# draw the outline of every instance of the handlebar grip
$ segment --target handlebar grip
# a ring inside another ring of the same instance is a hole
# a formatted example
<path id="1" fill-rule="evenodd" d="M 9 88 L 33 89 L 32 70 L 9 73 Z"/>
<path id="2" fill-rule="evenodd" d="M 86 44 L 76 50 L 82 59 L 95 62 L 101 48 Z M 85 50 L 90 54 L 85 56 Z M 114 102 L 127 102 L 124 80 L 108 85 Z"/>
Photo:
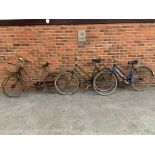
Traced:
<path id="1" fill-rule="evenodd" d="M 33 62 L 31 60 L 27 59 L 25 59 L 25 62 L 29 63 L 27 62 Z"/>

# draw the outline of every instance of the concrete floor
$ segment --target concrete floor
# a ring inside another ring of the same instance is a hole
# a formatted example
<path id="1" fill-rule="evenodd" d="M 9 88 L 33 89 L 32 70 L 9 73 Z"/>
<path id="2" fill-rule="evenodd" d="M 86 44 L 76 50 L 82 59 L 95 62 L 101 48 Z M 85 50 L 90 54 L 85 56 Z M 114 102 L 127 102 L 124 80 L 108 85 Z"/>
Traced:
<path id="1" fill-rule="evenodd" d="M 104 97 L 98 95 L 93 91 L 89 89 L 86 93 L 83 89 L 74 95 L 70 96 L 63 96 L 56 93 L 51 94 L 47 93 L 39 92 L 30 92 L 24 93 L 21 97 L 16 99 L 8 98 L 1 93 L 0 94 L 0 134 L 155 134 L 155 87 L 143 92 L 137 92 L 129 88 L 127 89 L 118 89 L 113 95 Z"/>

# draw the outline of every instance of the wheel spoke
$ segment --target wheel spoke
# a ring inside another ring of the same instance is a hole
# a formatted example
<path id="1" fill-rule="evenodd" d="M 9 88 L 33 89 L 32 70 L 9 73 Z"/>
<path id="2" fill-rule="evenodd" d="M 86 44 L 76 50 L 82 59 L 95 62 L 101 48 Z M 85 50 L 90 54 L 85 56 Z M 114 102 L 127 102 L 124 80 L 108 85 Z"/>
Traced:
<path id="1" fill-rule="evenodd" d="M 74 73 L 70 72 L 64 72 L 66 73 L 62 73 L 57 77 L 55 82 L 55 86 L 59 93 L 60 92 L 62 94 L 71 94 L 75 93 L 79 86 L 79 81 L 77 77 Z"/>
<path id="2" fill-rule="evenodd" d="M 54 85 L 55 77 L 51 72 L 44 81 L 43 91 L 45 91 L 45 90 L 51 93 L 54 91 Z"/>

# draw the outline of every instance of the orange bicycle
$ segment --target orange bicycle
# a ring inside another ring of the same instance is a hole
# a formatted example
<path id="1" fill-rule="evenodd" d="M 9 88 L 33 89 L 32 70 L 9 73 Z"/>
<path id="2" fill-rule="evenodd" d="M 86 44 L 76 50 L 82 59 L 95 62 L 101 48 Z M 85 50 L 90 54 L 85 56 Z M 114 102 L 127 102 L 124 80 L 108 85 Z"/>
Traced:
<path id="1" fill-rule="evenodd" d="M 18 97 L 25 89 L 25 85 L 26 81 L 24 79 L 24 74 L 29 78 L 32 83 L 32 86 L 35 88 L 42 88 L 43 90 L 48 89 L 52 89 L 50 88 L 54 86 L 54 80 L 55 74 L 48 70 L 49 63 L 47 62 L 46 64 L 42 65 L 43 71 L 40 80 L 36 82 L 31 78 L 25 70 L 24 68 L 25 64 L 30 63 L 31 61 L 31 60 L 20 58 L 18 58 L 19 63 L 18 65 L 16 64 L 9 63 L 7 64 L 13 65 L 17 67 L 17 71 L 13 72 L 8 71 L 10 72 L 9 73 L 8 77 L 5 78 L 2 84 L 3 92 L 3 93 L 9 97 Z"/>

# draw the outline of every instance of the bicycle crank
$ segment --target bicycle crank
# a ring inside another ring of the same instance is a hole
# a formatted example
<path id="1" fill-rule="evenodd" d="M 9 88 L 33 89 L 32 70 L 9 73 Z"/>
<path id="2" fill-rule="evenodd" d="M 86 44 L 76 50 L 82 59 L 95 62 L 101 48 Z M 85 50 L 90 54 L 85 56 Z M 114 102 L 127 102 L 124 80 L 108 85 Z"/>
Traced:
<path id="1" fill-rule="evenodd" d="M 87 92 L 88 88 L 92 86 L 92 84 L 88 84 L 87 88 L 86 86 L 86 90 Z"/>

